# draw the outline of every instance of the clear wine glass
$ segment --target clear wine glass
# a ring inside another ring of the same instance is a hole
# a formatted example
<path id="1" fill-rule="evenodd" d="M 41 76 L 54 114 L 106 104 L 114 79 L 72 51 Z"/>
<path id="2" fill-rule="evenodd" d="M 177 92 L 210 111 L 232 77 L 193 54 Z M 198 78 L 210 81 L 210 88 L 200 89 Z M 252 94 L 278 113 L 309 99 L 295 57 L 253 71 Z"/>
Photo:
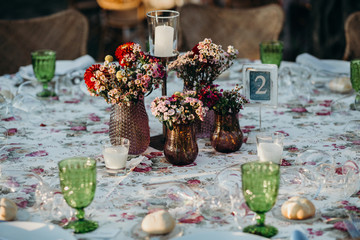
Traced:
<path id="1" fill-rule="evenodd" d="M 35 76 L 39 82 L 43 83 L 43 90 L 36 95 L 39 97 L 44 97 L 44 98 L 56 96 L 55 92 L 48 89 L 49 81 L 50 83 L 53 78 L 55 73 L 56 57 L 56 52 L 51 50 L 39 50 L 31 53 L 32 60 L 32 64 Z"/>
<path id="2" fill-rule="evenodd" d="M 76 216 L 79 220 L 72 221 L 63 227 L 69 229 L 74 229 L 74 233 L 86 233 L 95 230 L 98 226 L 97 222 L 84 219 L 85 215 L 84 208 L 88 206 L 92 201 L 94 199 L 96 186 L 96 160 L 86 157 L 73 157 L 62 160 L 58 164 L 59 170 L 60 184 L 64 198 L 69 206 L 77 210 Z"/>
<path id="3" fill-rule="evenodd" d="M 280 166 L 271 162 L 265 162 L 255 161 L 246 163 L 241 166 L 242 178 L 242 190 L 246 203 L 250 209 L 256 213 L 256 218 L 257 224 L 245 227 L 243 231 L 246 232 L 270 238 L 276 235 L 278 232 L 277 228 L 265 224 L 265 213 L 272 209 L 276 202 L 280 181 Z"/>

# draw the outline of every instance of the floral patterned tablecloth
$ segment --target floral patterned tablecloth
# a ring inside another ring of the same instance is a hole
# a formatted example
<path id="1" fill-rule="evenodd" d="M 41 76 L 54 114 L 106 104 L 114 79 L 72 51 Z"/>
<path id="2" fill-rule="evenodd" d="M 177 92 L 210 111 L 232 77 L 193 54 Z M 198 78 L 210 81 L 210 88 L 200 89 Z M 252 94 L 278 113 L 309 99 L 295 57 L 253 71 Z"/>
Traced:
<path id="1" fill-rule="evenodd" d="M 86 94 L 82 85 L 74 85 L 72 95 L 61 95 L 56 99 L 43 102 L 44 108 L 42 112 L 33 111 L 18 118 L 10 115 L 1 115 L 0 126 L 8 132 L 7 145 L 0 151 L 0 166 L 4 176 L 12 170 L 29 171 L 39 176 L 52 187 L 58 187 L 58 175 L 57 162 L 64 158 L 81 155 L 101 159 L 101 141 L 108 137 L 110 106 L 106 105 L 103 99 L 90 97 Z M 212 149 L 209 139 L 198 139 L 199 155 L 194 163 L 183 167 L 173 166 L 166 161 L 162 153 L 155 149 L 150 148 L 143 154 L 133 159 L 136 164 L 126 176 L 113 176 L 104 169 L 103 163 L 99 161 L 96 196 L 93 202 L 85 211 L 90 218 L 99 222 L 98 234 L 114 233 L 114 239 L 134 239 L 133 232 L 146 214 L 154 208 L 145 197 L 143 184 L 171 181 L 181 181 L 194 190 L 214 185 L 216 174 L 228 166 L 256 160 L 256 145 L 252 143 L 252 136 L 259 127 L 259 107 L 249 107 L 241 111 L 239 121 L 245 136 L 245 142 L 238 152 L 227 154 L 219 153 Z M 294 100 L 290 91 L 281 91 L 278 108 L 261 108 L 262 130 L 279 131 L 285 134 L 282 172 L 289 173 L 298 167 L 296 160 L 298 153 L 310 148 L 322 150 L 330 154 L 339 167 L 349 160 L 357 162 L 356 147 L 360 144 L 358 140 L 350 142 L 341 137 L 347 124 L 351 120 L 360 118 L 359 112 L 349 110 L 349 105 L 355 97 L 332 93 L 326 87 L 312 90 L 311 101 Z M 305 232 L 309 239 L 341 239 L 349 236 L 342 221 L 325 223 L 326 219 L 334 217 L 346 219 L 348 210 L 360 214 L 360 204 L 357 193 L 350 198 L 343 195 L 343 187 L 335 184 L 322 190 L 313 201 L 319 211 L 320 217 L 314 222 L 293 223 L 281 220 L 271 212 L 267 213 L 266 221 L 279 229 L 279 234 L 272 239 L 288 239 L 295 228 Z M 221 231 L 240 231 L 231 213 L 221 221 L 212 221 L 205 218 L 197 210 L 176 220 L 184 235 L 209 229 Z M 23 214 L 17 220 L 36 221 L 44 221 L 49 220 L 34 206 L 34 194 L 37 183 L 25 185 L 18 196 L 13 197 Z M 304 188 L 299 185 L 286 184 L 282 183 L 277 203 L 272 211 L 276 211 L 283 201 L 289 197 L 301 194 L 306 196 L 314 193 L 311 187 Z M 225 89 L 233 88 L 237 83 L 242 83 L 238 65 L 215 82 Z M 152 136 L 161 133 L 163 127 L 150 113 L 150 103 L 156 96 L 160 96 L 159 89 L 145 99 Z M 182 81 L 170 75 L 168 81 L 168 94 L 182 90 Z M 6 75 L 0 78 L 0 86 L 15 83 L 18 77 Z M 241 228 L 253 222 L 252 213 L 239 221 Z M 342 98 L 343 108 L 331 109 L 333 102 Z M 92 235 L 81 235 L 76 238 L 91 238 L 96 236 Z M 5 196 L 5 192 L 0 192 L 1 197 Z"/>

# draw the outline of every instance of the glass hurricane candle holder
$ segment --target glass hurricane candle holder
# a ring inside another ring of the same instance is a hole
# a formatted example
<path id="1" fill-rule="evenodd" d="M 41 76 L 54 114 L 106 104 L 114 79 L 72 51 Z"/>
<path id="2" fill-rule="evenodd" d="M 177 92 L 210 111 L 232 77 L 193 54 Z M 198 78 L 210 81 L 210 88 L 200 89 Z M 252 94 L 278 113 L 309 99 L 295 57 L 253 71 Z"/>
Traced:
<path id="1" fill-rule="evenodd" d="M 149 34 L 148 45 L 150 55 L 157 57 L 172 57 L 178 55 L 177 49 L 178 39 L 179 12 L 170 10 L 155 10 L 147 13 L 148 27 Z"/>

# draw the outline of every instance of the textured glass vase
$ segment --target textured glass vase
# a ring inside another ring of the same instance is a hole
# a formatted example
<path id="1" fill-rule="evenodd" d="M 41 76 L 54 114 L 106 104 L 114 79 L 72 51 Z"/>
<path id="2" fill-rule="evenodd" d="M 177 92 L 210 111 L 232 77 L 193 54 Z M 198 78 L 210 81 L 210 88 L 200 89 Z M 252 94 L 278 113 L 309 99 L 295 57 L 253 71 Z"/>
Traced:
<path id="1" fill-rule="evenodd" d="M 112 144 L 116 144 L 116 140 L 120 137 L 126 138 L 130 140 L 129 154 L 135 155 L 143 153 L 148 147 L 150 142 L 150 133 L 148 116 L 144 104 L 143 100 L 136 103 L 131 103 L 130 106 L 126 106 L 125 104 L 120 106 L 116 104 L 112 106 L 110 118 L 109 131 L 110 140 Z"/>
<path id="2" fill-rule="evenodd" d="M 203 121 L 199 121 L 196 125 L 196 134 L 197 138 L 210 138 L 212 133 L 214 132 L 215 124 L 215 114 L 214 110 L 209 110 L 206 115 Z"/>
<path id="3" fill-rule="evenodd" d="M 168 162 L 175 165 L 186 165 L 190 164 L 194 162 L 198 154 L 198 147 L 196 139 L 195 130 L 195 124 L 180 124 L 178 125 L 174 125 L 172 130 L 167 129 L 166 133 L 166 137 L 164 149 L 164 154 Z"/>
<path id="4" fill-rule="evenodd" d="M 215 120 L 215 129 L 211 137 L 211 144 L 214 149 L 219 152 L 227 153 L 234 152 L 240 149 L 243 142 L 243 134 L 240 128 L 239 122 L 237 118 L 237 113 L 223 115 L 216 113 Z"/>

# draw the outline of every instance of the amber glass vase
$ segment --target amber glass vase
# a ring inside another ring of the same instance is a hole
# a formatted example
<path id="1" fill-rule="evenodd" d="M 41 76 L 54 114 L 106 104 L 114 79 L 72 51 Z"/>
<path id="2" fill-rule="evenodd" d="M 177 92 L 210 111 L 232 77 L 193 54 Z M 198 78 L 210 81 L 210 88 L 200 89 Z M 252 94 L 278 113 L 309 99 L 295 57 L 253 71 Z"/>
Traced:
<path id="1" fill-rule="evenodd" d="M 167 129 L 165 144 L 164 149 L 164 154 L 168 162 L 175 165 L 186 165 L 190 164 L 194 162 L 198 154 L 198 147 L 196 139 L 195 130 L 195 124 L 180 124 L 178 125 L 174 125 L 172 130 Z"/>
<path id="2" fill-rule="evenodd" d="M 117 139 L 120 137 L 126 138 L 130 140 L 129 154 L 135 155 L 143 153 L 148 147 L 150 142 L 150 133 L 148 116 L 144 105 L 144 101 L 142 100 L 136 103 L 131 103 L 129 107 L 124 104 L 120 106 L 116 104 L 112 106 L 110 117 L 109 132 L 110 140 L 112 144 L 116 144 Z"/>
<path id="3" fill-rule="evenodd" d="M 223 115 L 216 113 L 215 120 L 215 129 L 211 137 L 211 144 L 214 149 L 219 152 L 227 153 L 234 152 L 240 149 L 243 142 L 243 134 L 240 128 L 239 122 L 237 118 L 237 113 Z"/>

